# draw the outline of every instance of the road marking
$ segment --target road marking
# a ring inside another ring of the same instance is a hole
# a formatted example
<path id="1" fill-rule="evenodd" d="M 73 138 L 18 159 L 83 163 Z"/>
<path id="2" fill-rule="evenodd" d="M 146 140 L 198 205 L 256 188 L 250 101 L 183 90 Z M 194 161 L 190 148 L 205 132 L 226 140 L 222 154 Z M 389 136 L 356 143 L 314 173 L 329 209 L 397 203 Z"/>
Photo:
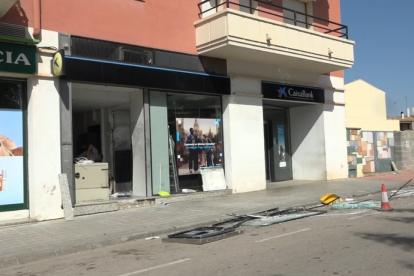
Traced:
<path id="1" fill-rule="evenodd" d="M 414 203 L 411 203 L 404 206 L 409 206 L 414 205 Z"/>
<path id="2" fill-rule="evenodd" d="M 293 232 L 280 235 L 264 239 L 256 241 L 257 242 L 262 242 L 267 241 L 273 239 L 282 237 L 294 234 L 306 231 L 311 230 L 310 228 L 307 228 Z"/>
<path id="3" fill-rule="evenodd" d="M 349 217 L 350 220 L 355 219 L 356 219 L 368 216 L 373 214 L 375 213 L 371 213 L 363 215 L 350 218 Z"/>
<path id="4" fill-rule="evenodd" d="M 362 211 L 350 213 L 345 213 L 333 214 L 329 214 L 321 215 L 311 216 L 311 218 L 325 217 L 340 216 L 347 216 L 359 214 L 367 212 L 369 210 L 364 210 Z"/>
<path id="5" fill-rule="evenodd" d="M 130 276 L 145 272 L 160 268 L 161 268 L 172 265 L 184 262 L 190 260 L 190 258 L 186 258 L 188 259 L 177 260 L 179 261 L 172 262 L 165 264 L 152 267 L 145 269 L 132 272 L 120 275 L 118 276 Z"/>

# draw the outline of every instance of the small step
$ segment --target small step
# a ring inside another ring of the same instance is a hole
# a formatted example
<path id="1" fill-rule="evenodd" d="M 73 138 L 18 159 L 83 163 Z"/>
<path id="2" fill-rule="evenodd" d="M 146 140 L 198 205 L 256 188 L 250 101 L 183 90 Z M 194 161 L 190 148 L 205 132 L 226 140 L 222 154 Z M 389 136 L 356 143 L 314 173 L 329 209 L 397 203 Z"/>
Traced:
<path id="1" fill-rule="evenodd" d="M 118 206 L 117 202 L 111 201 L 93 201 L 89 202 L 85 202 L 77 203 L 75 206 L 74 215 L 77 216 L 87 215 L 94 214 L 109 212 L 116 211 L 118 210 Z"/>
<path id="2" fill-rule="evenodd" d="M 212 197 L 224 196 L 233 194 L 231 189 L 225 189 L 223 190 L 211 191 L 203 192 L 199 192 L 180 194 L 173 194 L 167 197 L 156 197 L 155 202 L 157 204 L 161 202 L 165 203 L 169 203 L 187 201 Z"/>

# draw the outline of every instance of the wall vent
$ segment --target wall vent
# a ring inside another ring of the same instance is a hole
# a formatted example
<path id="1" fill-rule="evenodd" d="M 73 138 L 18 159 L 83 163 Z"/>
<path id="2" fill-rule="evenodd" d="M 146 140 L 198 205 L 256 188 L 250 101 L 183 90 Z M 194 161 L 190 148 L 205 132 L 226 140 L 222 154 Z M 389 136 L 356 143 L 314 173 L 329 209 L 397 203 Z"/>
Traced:
<path id="1" fill-rule="evenodd" d="M 12 24 L 2 23 L 0 21 L 0 35 L 4 36 L 8 36 L 20 38 L 26 38 L 26 27 L 24 26 L 16 25 Z"/>

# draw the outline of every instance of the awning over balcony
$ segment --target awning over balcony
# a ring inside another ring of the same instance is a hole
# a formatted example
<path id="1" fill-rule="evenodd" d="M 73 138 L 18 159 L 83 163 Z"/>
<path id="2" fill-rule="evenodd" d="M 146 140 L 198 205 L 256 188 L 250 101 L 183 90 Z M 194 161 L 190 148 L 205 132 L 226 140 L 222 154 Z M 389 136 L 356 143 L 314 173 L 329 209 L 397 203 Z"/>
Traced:
<path id="1" fill-rule="evenodd" d="M 232 9 L 224 9 L 195 22 L 196 32 L 196 44 L 199 55 L 228 59 L 241 60 L 249 62 L 272 65 L 296 70 L 312 72 L 322 74 L 351 68 L 354 62 L 353 41 L 326 33 L 316 31 L 311 28 L 306 28 L 258 16 Z"/>

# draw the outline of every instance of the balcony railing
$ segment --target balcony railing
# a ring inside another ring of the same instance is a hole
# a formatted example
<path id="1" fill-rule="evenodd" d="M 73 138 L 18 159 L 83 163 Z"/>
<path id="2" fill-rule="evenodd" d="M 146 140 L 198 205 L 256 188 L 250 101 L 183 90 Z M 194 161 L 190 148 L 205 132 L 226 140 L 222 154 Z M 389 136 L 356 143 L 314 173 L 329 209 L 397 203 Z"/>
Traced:
<path id="1" fill-rule="evenodd" d="M 252 14 L 256 12 L 265 14 L 279 18 L 283 21 L 285 20 L 291 21 L 293 25 L 298 26 L 302 26 L 308 29 L 313 27 L 325 34 L 332 34 L 338 37 L 344 38 L 348 39 L 348 27 L 344 25 L 324 19 L 304 13 L 300 12 L 267 2 L 259 0 L 255 0 L 258 4 L 256 8 L 251 6 L 247 6 L 230 0 L 206 0 L 198 3 L 199 11 L 200 9 L 199 17 L 202 18 L 204 14 L 214 11 L 216 12 L 222 9 L 234 9 L 234 5 L 240 8 L 248 9 L 250 12 Z M 278 13 L 263 9 L 265 7 L 272 9 L 277 9 L 283 12 L 282 13 Z M 293 14 L 293 18 L 284 16 L 283 11 L 287 11 Z M 203 10 L 203 4 L 211 3 L 211 8 Z M 299 19 L 304 18 L 304 21 L 302 20 Z M 212 5 L 211 2 L 215 2 Z"/>

